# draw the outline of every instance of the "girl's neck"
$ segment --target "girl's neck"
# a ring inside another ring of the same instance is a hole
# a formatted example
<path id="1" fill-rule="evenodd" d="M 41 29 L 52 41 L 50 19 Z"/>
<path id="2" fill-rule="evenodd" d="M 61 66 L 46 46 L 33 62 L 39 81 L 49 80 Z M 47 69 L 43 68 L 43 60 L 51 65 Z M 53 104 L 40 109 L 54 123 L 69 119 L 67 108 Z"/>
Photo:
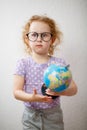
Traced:
<path id="1" fill-rule="evenodd" d="M 45 55 L 41 55 L 32 53 L 32 57 L 35 62 L 41 64 L 48 62 L 48 61 L 50 58 L 51 57 L 47 54 Z"/>

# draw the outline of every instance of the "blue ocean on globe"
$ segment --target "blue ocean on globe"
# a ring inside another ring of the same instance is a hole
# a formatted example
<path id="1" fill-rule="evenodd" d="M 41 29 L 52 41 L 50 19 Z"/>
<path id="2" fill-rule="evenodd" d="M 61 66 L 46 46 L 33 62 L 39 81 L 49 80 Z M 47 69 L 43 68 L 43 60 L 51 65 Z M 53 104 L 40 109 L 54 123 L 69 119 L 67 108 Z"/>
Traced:
<path id="1" fill-rule="evenodd" d="M 46 87 L 51 89 L 52 91 L 59 92 L 63 91 L 68 88 L 71 82 L 72 76 L 70 69 L 69 71 L 69 66 L 68 65 L 66 66 L 60 66 L 53 64 L 52 64 L 45 70 L 43 79 L 46 86 Z"/>

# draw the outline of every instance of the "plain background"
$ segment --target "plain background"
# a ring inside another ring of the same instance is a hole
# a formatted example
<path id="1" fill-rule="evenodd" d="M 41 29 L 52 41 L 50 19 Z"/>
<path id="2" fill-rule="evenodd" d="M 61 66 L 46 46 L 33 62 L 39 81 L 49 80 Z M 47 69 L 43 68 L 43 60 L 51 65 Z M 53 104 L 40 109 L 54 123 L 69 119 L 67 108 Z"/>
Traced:
<path id="1" fill-rule="evenodd" d="M 61 104 L 63 111 L 64 114 L 65 130 L 87 130 L 87 80 L 86 76 L 87 68 L 86 70 L 87 64 L 87 54 L 86 56 L 87 43 L 87 0 L 0 0 L 0 78 L 0 130 L 22 130 L 21 119 L 24 107 L 22 102 L 20 101 L 15 100 L 13 96 L 13 76 L 15 65 L 17 60 L 24 55 L 25 55 L 24 51 L 24 47 L 22 39 L 22 31 L 23 27 L 27 21 L 32 15 L 37 14 L 43 15 L 44 14 L 48 16 L 54 18 L 57 23 L 62 31 L 64 36 L 62 44 L 59 51 L 57 50 L 55 53 L 56 56 L 60 56 L 65 58 L 67 62 L 71 65 L 70 67 L 71 71 L 72 69 L 73 77 L 78 87 L 78 94 L 74 96 L 70 97 L 61 97 Z"/>

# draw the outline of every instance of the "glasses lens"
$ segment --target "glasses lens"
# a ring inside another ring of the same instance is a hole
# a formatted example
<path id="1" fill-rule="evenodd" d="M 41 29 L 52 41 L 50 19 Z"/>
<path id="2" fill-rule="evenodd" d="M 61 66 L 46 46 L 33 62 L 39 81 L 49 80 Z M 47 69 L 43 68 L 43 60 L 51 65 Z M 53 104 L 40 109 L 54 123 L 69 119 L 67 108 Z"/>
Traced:
<path id="1" fill-rule="evenodd" d="M 36 32 L 30 32 L 28 35 L 29 40 L 34 41 L 36 41 L 37 37 L 38 36 Z"/>
<path id="2" fill-rule="evenodd" d="M 50 41 L 50 40 L 52 36 L 52 34 L 48 32 L 45 32 L 41 34 L 41 36 L 42 40 L 47 42 Z"/>

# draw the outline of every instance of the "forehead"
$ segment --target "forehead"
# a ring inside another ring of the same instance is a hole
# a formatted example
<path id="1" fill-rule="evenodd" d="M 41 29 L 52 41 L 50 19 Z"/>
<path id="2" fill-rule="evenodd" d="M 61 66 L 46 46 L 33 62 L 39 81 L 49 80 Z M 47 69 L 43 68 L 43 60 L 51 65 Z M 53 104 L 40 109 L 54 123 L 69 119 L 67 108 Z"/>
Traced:
<path id="1" fill-rule="evenodd" d="M 48 24 L 44 22 L 36 21 L 35 21 L 31 23 L 29 31 L 34 31 L 39 33 L 40 32 L 50 32 L 50 28 Z"/>

